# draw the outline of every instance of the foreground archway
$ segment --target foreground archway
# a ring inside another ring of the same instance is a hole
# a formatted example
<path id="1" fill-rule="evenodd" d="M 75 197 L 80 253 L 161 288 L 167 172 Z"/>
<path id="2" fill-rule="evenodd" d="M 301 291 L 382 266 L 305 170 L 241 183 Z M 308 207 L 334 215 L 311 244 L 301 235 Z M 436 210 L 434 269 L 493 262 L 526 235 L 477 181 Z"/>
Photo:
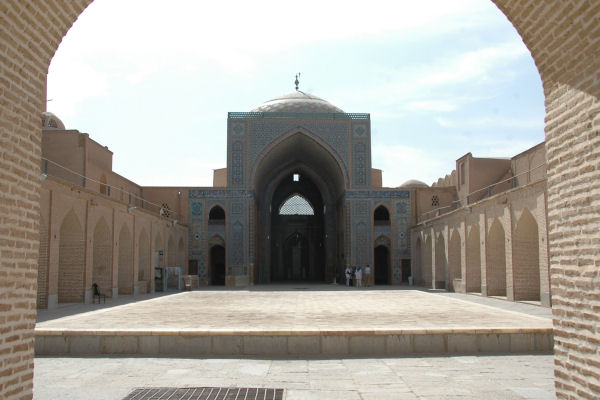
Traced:
<path id="1" fill-rule="evenodd" d="M 589 0 L 555 2 L 495 0 L 497 4 L 512 22 L 532 53 L 543 82 L 546 98 L 546 130 L 548 161 L 548 218 L 550 258 L 553 272 L 552 287 L 553 307 L 557 309 L 555 340 L 557 395 L 562 398 L 580 395 L 591 398 L 598 397 L 600 391 L 591 378 L 583 379 L 577 371 L 590 368 L 598 374 L 600 367 L 586 361 L 597 357 L 583 351 L 585 347 L 572 344 L 574 336 L 585 344 L 591 344 L 594 337 L 580 337 L 577 326 L 587 323 L 584 315 L 598 316 L 599 312 L 587 299 L 598 279 L 594 272 L 600 256 L 588 249 L 600 247 L 600 238 L 593 223 L 599 212 L 600 169 L 592 167 L 600 154 L 600 137 L 597 133 L 600 117 L 597 107 L 600 96 L 600 42 L 594 29 L 599 13 Z M 0 203 L 5 206 L 1 250 L 8 254 L 0 260 L 2 272 L 6 272 L 4 301 L 12 306 L 24 298 L 30 303 L 26 310 L 35 309 L 36 285 L 35 272 L 38 259 L 38 234 L 40 142 L 39 112 L 43 109 L 45 78 L 49 63 L 62 38 L 78 16 L 91 1 L 75 0 L 68 2 L 53 0 L 42 2 L 24 0 L 5 4 L 0 13 L 5 34 L 0 39 L 1 51 L 9 57 L 1 64 L 0 99 L 12 105 L 0 115 L 0 125 L 4 130 L 7 140 L 2 142 L 2 151 L 19 156 L 0 158 L 0 181 L 9 188 L 0 192 Z M 0 394 L 5 397 L 31 397 L 34 313 L 23 311 L 23 319 L 5 323 L 5 337 L 19 335 L 24 338 L 6 346 L 15 355 L 3 364 L 2 371 L 10 371 L 0 381 L 3 385 Z M 579 192 L 571 189 L 583 186 L 589 195 L 582 202 Z M 578 356 L 568 360 L 568 354 Z"/>

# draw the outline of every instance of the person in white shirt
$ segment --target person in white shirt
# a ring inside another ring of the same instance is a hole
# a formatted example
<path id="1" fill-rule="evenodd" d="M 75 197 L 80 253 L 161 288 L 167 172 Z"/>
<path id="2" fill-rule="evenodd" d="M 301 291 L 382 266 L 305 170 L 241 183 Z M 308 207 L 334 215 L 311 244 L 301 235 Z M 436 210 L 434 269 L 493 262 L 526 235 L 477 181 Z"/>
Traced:
<path id="1" fill-rule="evenodd" d="M 346 286 L 350 286 L 350 277 L 351 279 L 352 272 L 349 266 L 347 266 L 345 270 L 346 284 Z"/>
<path id="2" fill-rule="evenodd" d="M 356 287 L 362 287 L 362 269 L 359 265 L 356 269 L 355 273 L 356 283 Z"/>

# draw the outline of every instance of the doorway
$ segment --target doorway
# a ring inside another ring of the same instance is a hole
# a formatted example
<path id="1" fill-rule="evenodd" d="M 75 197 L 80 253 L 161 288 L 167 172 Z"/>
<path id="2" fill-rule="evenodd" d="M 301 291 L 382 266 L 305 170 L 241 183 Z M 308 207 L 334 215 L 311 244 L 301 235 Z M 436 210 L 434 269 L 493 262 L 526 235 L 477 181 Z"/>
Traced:
<path id="1" fill-rule="evenodd" d="M 374 283 L 377 285 L 385 285 L 389 284 L 389 249 L 385 246 L 381 245 L 376 247 L 375 246 L 374 255 Z"/>
<path id="2" fill-rule="evenodd" d="M 224 286 L 226 281 L 225 256 L 225 248 L 220 245 L 215 245 L 210 248 L 210 263 L 211 285 L 218 286 Z"/>

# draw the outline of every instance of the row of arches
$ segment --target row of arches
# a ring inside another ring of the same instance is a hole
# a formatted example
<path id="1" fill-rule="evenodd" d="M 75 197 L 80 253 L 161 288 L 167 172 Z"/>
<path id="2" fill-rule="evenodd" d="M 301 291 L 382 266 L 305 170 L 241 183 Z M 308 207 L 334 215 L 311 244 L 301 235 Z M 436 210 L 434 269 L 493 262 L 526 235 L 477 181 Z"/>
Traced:
<path id="1" fill-rule="evenodd" d="M 481 235 L 480 226 L 476 223 L 469 225 L 463 230 L 458 227 L 448 228 L 448 235 L 438 232 L 417 236 L 413 263 L 417 280 L 428 286 L 456 291 L 480 293 L 490 296 L 505 296 L 514 301 L 524 300 L 543 301 L 542 292 L 549 292 L 546 288 L 549 284 L 547 265 L 541 261 L 547 252 L 541 243 L 538 223 L 529 210 L 525 209 L 513 229 L 507 234 L 504 226 L 498 217 L 493 219 L 485 236 Z M 467 236 L 462 238 L 465 231 Z"/>
<path id="2" fill-rule="evenodd" d="M 168 235 L 165 260 L 158 256 L 165 248 L 160 231 L 155 233 L 154 246 L 151 245 L 150 233 L 143 227 L 136 236 L 131 230 L 129 225 L 124 223 L 113 233 L 107 220 L 102 216 L 98 218 L 91 233 L 90 241 L 87 246 L 82 222 L 74 211 L 70 210 L 60 223 L 58 242 L 58 277 L 56 285 L 58 303 L 84 302 L 86 293 L 90 288 L 92 283 L 96 283 L 100 291 L 108 296 L 115 294 L 135 294 L 136 284 L 143 293 L 151 290 L 151 281 L 154 277 L 152 266 L 181 266 L 185 265 L 185 248 L 183 236 L 177 242 L 173 234 Z M 87 271 L 89 275 L 86 280 L 86 252 L 91 252 L 90 262 L 91 266 Z M 40 282 L 39 288 L 47 292 L 50 285 L 46 282 Z M 51 268 L 47 260 L 40 260 L 40 267 Z M 45 280 L 51 275 L 44 271 L 39 278 Z M 47 251 L 45 254 L 40 253 L 41 258 L 48 257 Z M 37 298 L 48 296 L 48 293 L 42 293 Z M 153 261 L 152 247 L 155 253 Z"/>

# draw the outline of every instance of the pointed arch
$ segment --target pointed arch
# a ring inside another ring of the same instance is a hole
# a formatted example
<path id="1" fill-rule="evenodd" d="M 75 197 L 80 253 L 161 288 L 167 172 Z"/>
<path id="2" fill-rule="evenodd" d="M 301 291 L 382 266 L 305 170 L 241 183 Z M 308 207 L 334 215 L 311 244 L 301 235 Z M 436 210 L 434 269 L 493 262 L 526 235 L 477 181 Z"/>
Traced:
<path id="1" fill-rule="evenodd" d="M 516 226 L 515 233 L 513 237 L 513 274 L 514 296 L 514 300 L 540 300 L 540 285 L 538 227 L 537 223 L 529 210 L 525 209 L 522 214 Z"/>
<path id="2" fill-rule="evenodd" d="M 435 261 L 435 288 L 444 288 L 446 280 L 447 261 L 445 249 L 445 241 L 443 233 L 439 233 L 436 242 Z"/>
<path id="3" fill-rule="evenodd" d="M 314 207 L 308 199 L 299 193 L 293 193 L 284 200 L 279 208 L 279 215 L 315 215 Z"/>
<path id="4" fill-rule="evenodd" d="M 487 242 L 486 283 L 488 295 L 495 296 L 506 296 L 506 264 L 505 241 L 505 232 L 498 218 L 495 218 L 490 228 Z"/>
<path id="5" fill-rule="evenodd" d="M 373 217 L 374 225 L 384 225 L 389 226 L 390 224 L 390 214 L 388 208 L 384 205 L 382 204 L 375 208 L 375 209 L 373 213 Z"/>
<path id="6" fill-rule="evenodd" d="M 80 222 L 74 211 L 71 209 L 64 218 L 60 228 L 59 252 L 58 273 L 58 303 L 75 302 L 83 302 L 84 298 L 84 277 L 85 255 L 85 244 L 82 227 Z"/>
<path id="7" fill-rule="evenodd" d="M 118 259 L 118 294 L 133 294 L 133 244 L 130 231 L 127 225 L 123 225 L 119 234 Z"/>
<path id="8" fill-rule="evenodd" d="M 209 214 L 208 223 L 212 225 L 224 225 L 226 220 L 226 214 L 224 208 L 219 205 L 215 205 L 210 209 Z"/>
<path id="9" fill-rule="evenodd" d="M 266 187 L 266 182 L 270 180 L 275 171 L 281 170 L 281 166 L 289 163 L 290 159 L 297 158 L 300 154 L 307 165 L 323 165 L 319 170 L 328 175 L 327 179 L 336 189 L 337 193 L 342 193 L 345 187 L 349 186 L 349 179 L 346 166 L 336 151 L 319 137 L 302 127 L 297 127 L 278 137 L 265 146 L 254 162 L 252 169 L 250 186 L 256 188 Z"/>
<path id="10" fill-rule="evenodd" d="M 472 224 L 467 236 L 466 251 L 466 288 L 467 292 L 481 292 L 481 265 L 480 242 L 480 232 L 478 224 Z"/>
<path id="11" fill-rule="evenodd" d="M 432 285 L 433 274 L 432 273 L 432 239 L 431 235 L 427 235 L 425 242 L 424 250 L 423 255 L 423 277 L 424 283 L 423 283 L 425 287 L 431 287 Z"/>
<path id="12" fill-rule="evenodd" d="M 97 284 L 101 293 L 105 293 L 108 297 L 112 296 L 113 249 L 110 229 L 104 217 L 100 217 L 95 226 L 92 241 L 92 282 Z"/>
<path id="13" fill-rule="evenodd" d="M 456 293 L 460 288 L 454 286 L 456 280 L 461 279 L 462 275 L 461 270 L 461 239 L 459 231 L 457 229 L 453 229 L 451 234 L 450 239 L 448 246 L 448 288 Z"/>

